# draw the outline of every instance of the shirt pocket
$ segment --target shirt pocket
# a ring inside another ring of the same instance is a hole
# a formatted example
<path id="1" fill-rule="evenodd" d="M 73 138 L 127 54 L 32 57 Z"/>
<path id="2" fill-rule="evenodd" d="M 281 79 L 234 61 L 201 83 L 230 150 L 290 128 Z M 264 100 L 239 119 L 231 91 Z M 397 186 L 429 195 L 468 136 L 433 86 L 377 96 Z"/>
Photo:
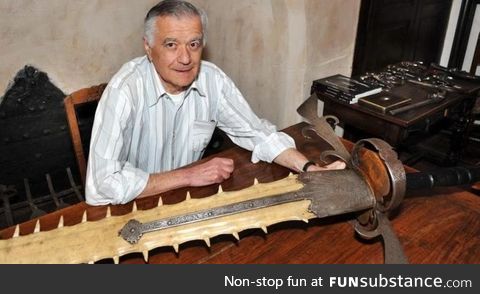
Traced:
<path id="1" fill-rule="evenodd" d="M 216 126 L 216 121 L 200 121 L 196 120 L 193 124 L 192 135 L 192 149 L 196 152 L 200 152 L 204 151 L 211 139 L 213 133 Z"/>

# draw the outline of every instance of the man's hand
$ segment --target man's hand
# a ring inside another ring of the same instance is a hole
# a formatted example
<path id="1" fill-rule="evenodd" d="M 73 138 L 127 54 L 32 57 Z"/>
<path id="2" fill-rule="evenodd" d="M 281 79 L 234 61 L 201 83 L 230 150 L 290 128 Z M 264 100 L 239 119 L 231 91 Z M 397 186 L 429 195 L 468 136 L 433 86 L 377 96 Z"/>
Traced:
<path id="1" fill-rule="evenodd" d="M 347 168 L 345 162 L 339 160 L 337 161 L 336 161 L 324 166 L 311 165 L 307 170 L 309 172 L 317 171 L 334 170 L 339 170 Z"/>
<path id="2" fill-rule="evenodd" d="M 150 174 L 149 179 L 145 188 L 138 198 L 156 195 L 169 190 L 190 186 L 204 186 L 216 183 L 219 183 L 229 178 L 234 168 L 234 162 L 232 159 L 222 158 L 215 158 L 205 163 L 198 164 L 191 167 L 183 168 L 167 172 L 154 174 Z"/>
<path id="3" fill-rule="evenodd" d="M 283 166 L 291 169 L 298 172 L 303 172 L 303 167 L 308 161 L 308 159 L 296 149 L 290 148 L 292 149 L 287 149 L 274 159 L 274 162 Z M 345 169 L 346 165 L 343 161 L 336 161 L 322 167 L 315 165 L 310 165 L 307 169 L 307 171 L 320 171 L 341 169 Z"/>
<path id="4" fill-rule="evenodd" d="M 188 168 L 187 176 L 189 182 L 189 186 L 204 186 L 217 183 L 220 183 L 229 178 L 234 169 L 234 162 L 232 159 L 224 158 L 217 157 L 204 163 Z"/>

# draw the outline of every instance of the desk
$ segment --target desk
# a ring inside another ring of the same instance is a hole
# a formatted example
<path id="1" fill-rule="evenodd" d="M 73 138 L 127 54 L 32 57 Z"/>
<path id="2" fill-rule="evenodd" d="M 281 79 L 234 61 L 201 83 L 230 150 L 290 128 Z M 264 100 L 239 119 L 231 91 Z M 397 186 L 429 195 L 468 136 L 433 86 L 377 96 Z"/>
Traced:
<path id="1" fill-rule="evenodd" d="M 427 105 L 405 112 L 393 116 L 389 114 L 383 114 L 355 104 L 347 104 L 320 93 L 316 93 L 324 103 L 324 115 L 333 115 L 339 118 L 342 125 L 348 129 L 348 127 L 353 127 L 362 131 L 373 137 L 381 138 L 393 146 L 401 149 L 413 143 L 417 143 L 419 141 L 405 141 L 410 137 L 412 133 L 420 134 L 424 138 L 429 132 L 431 128 L 441 121 L 449 120 L 449 127 L 451 132 L 449 146 L 448 150 L 446 151 L 445 164 L 455 164 L 459 157 L 466 142 L 467 135 L 466 130 L 471 122 L 470 118 L 472 109 L 475 102 L 477 92 L 480 88 L 479 85 L 470 84 L 471 90 L 467 94 L 451 93 L 447 93 L 446 98 L 439 103 Z M 412 99 L 412 104 L 424 100 L 432 91 L 418 86 L 410 85 L 406 85 L 399 89 L 393 89 L 392 92 Z"/>
<path id="2" fill-rule="evenodd" d="M 207 247 L 203 241 L 195 241 L 180 245 L 180 250 L 177 255 L 171 247 L 159 248 L 150 252 L 150 263 L 227 263 L 242 264 L 246 263 L 277 264 L 289 263 L 298 264 L 325 263 L 383 263 L 383 250 L 381 242 L 365 241 L 356 238 L 352 226 L 347 223 L 348 216 L 340 216 L 324 219 L 316 219 L 307 224 L 300 222 L 286 222 L 269 227 L 269 235 L 258 229 L 241 232 L 239 242 L 232 236 L 219 236 L 211 240 L 211 248 Z M 480 263 L 480 198 L 472 194 L 457 188 L 421 192 L 406 199 L 393 219 L 394 228 L 403 244 L 410 263 Z M 236 168 L 231 178 L 222 184 L 225 191 L 241 189 L 251 185 L 256 176 L 260 182 L 268 182 L 280 179 L 288 175 L 289 171 L 277 165 L 264 163 L 252 164 L 250 160 L 251 153 L 236 147 L 223 152 L 217 155 L 234 159 Z M 106 212 L 106 207 L 89 207 L 84 202 L 41 217 L 42 230 L 48 230 L 56 227 L 62 213 L 65 225 L 72 225 L 80 222 L 84 210 L 88 209 L 88 220 L 97 220 L 103 218 Z M 298 124 L 285 130 L 296 139 L 298 148 L 312 159 L 317 159 L 321 150 L 325 145 L 317 141 L 305 141 L 301 136 L 301 128 L 306 124 Z M 180 189 L 162 194 L 164 203 L 169 204 L 184 200 L 187 189 Z M 199 188 L 189 188 L 193 198 L 214 194 L 217 190 L 216 185 Z M 138 200 L 138 209 L 146 209 L 154 207 L 157 203 L 158 196 Z M 120 263 L 144 263 L 142 254 L 132 254 L 120 258 Z M 112 207 L 112 215 L 118 215 L 131 211 L 132 204 Z M 35 220 L 21 224 L 21 235 L 34 231 Z M 13 233 L 13 227 L 0 232 L 1 238 L 9 238 Z M 428 197 L 436 193 L 437 197 Z"/>

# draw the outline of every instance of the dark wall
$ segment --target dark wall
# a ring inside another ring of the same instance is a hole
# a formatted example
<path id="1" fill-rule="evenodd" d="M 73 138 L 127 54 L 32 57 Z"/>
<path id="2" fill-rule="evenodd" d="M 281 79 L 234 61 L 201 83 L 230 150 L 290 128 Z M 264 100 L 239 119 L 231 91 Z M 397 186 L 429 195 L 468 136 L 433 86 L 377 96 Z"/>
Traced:
<path id="1" fill-rule="evenodd" d="M 452 2 L 451 0 L 362 0 L 357 35 L 352 75 L 358 75 L 370 71 L 380 70 L 387 65 L 404 61 L 422 61 L 428 64 L 432 62 L 438 63 L 440 59 Z"/>

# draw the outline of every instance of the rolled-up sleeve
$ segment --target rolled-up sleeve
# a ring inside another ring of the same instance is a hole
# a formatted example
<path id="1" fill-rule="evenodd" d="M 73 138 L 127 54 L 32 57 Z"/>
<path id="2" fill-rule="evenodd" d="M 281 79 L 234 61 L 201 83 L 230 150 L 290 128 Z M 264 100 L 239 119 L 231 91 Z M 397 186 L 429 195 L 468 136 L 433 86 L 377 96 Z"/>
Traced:
<path id="1" fill-rule="evenodd" d="M 126 94 L 114 88 L 107 87 L 103 94 L 96 111 L 94 124 L 92 130 L 89 158 L 88 162 L 86 183 L 85 188 L 86 198 L 86 202 L 91 205 L 124 204 L 136 198 L 144 189 L 148 180 L 149 174 L 135 167 L 127 161 L 128 154 L 132 132 L 131 112 L 132 108 L 130 100 Z"/>
<path id="2" fill-rule="evenodd" d="M 271 162 L 286 149 L 295 148 L 295 143 L 293 139 L 285 133 L 277 131 L 276 126 L 271 123 L 267 120 L 258 118 L 233 82 L 225 75 L 219 76 L 219 83 L 218 88 L 221 89 L 219 105 L 217 116 L 218 118 L 218 127 L 227 133 L 234 143 L 252 152 L 251 162 L 256 163 L 260 161 Z"/>

